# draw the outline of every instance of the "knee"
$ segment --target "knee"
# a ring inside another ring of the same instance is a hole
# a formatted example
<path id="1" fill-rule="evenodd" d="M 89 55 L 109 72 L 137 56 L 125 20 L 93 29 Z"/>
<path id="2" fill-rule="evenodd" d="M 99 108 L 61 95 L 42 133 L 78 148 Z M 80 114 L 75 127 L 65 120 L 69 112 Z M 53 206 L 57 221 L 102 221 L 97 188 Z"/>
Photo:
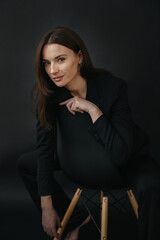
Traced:
<path id="1" fill-rule="evenodd" d="M 26 160 L 27 162 L 26 157 L 27 154 L 23 154 L 19 156 L 16 163 L 17 169 L 19 173 L 20 171 L 20 173 L 24 171 L 25 168 L 26 170 Z"/>
<path id="2" fill-rule="evenodd" d="M 139 181 L 137 185 L 137 190 L 140 191 L 144 192 L 145 193 L 149 193 L 153 192 L 157 190 L 160 191 L 160 177 L 158 176 L 153 176 L 151 177 L 144 177 L 141 179 Z"/>
<path id="3" fill-rule="evenodd" d="M 19 156 L 19 158 L 18 158 L 16 163 L 17 169 L 20 174 L 24 173 L 33 172 L 31 173 L 36 173 L 37 167 L 37 153 L 36 151 L 32 151 L 32 152 L 25 153 Z"/>

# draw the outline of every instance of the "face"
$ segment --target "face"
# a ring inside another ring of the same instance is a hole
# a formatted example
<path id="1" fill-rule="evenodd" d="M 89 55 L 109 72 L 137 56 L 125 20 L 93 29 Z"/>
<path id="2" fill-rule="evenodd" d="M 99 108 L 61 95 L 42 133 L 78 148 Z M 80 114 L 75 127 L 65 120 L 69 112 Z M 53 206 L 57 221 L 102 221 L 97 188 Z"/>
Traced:
<path id="1" fill-rule="evenodd" d="M 42 54 L 43 56 L 43 61 L 45 70 L 48 75 L 53 82 L 59 87 L 67 86 L 68 85 L 72 83 L 76 77 L 80 76 L 79 65 L 77 64 L 81 63 L 82 57 L 81 59 L 80 51 L 77 55 L 74 51 L 62 45 L 58 44 L 48 44 L 44 46 Z"/>

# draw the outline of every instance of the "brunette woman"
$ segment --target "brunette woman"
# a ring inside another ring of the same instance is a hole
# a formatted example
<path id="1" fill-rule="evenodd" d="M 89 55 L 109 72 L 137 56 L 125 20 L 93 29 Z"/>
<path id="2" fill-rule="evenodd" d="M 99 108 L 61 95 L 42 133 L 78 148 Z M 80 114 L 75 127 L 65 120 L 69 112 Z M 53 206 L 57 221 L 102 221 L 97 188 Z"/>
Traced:
<path id="1" fill-rule="evenodd" d="M 132 120 L 130 107 L 128 103 L 127 92 L 127 82 L 117 77 L 105 70 L 95 68 L 92 63 L 85 45 L 80 36 L 70 29 L 62 27 L 57 27 L 52 31 L 44 35 L 37 48 L 36 61 L 36 68 L 37 82 L 35 87 L 36 93 L 37 141 L 37 149 L 33 152 L 21 156 L 18 162 L 18 169 L 27 188 L 36 205 L 40 210 L 42 214 L 42 225 L 45 232 L 51 237 L 59 237 L 56 232 L 57 227 L 61 227 L 60 219 L 63 215 L 70 201 L 55 180 L 54 175 L 55 171 L 59 168 L 72 180 L 82 185 L 98 188 L 103 187 L 107 184 L 111 170 L 115 166 L 126 181 L 136 189 L 137 193 L 137 199 L 139 206 L 139 240 L 156 240 L 160 239 L 160 230 L 158 218 L 160 214 L 160 172 L 159 167 L 145 150 L 148 139 L 144 132 L 135 125 Z M 78 240 L 80 227 L 86 225 L 91 219 L 85 212 L 82 217 L 76 222 L 72 222 L 72 226 L 65 238 L 69 240 Z"/>

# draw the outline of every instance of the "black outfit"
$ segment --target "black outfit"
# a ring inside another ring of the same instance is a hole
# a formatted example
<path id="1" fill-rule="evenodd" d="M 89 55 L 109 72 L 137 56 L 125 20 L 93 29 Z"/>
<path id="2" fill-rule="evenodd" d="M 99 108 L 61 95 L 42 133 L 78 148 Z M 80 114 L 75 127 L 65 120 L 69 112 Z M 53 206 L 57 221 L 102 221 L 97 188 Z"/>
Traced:
<path id="1" fill-rule="evenodd" d="M 160 211 L 159 203 L 160 199 L 160 168 L 149 155 L 142 151 L 148 142 L 148 136 L 132 122 L 131 111 L 128 104 L 127 91 L 127 82 L 108 73 L 103 73 L 87 79 L 87 95 L 85 99 L 97 105 L 103 113 L 93 124 L 90 117 L 87 113 L 77 113 L 73 115 L 67 110 L 66 106 L 59 106 L 58 103 L 72 97 L 69 91 L 63 87 L 57 89 L 56 94 L 50 101 L 48 113 L 52 114 L 51 109 L 54 109 L 55 116 L 52 118 L 54 129 L 53 131 L 45 131 L 41 125 L 37 116 L 37 156 L 32 162 L 32 166 L 28 166 L 31 162 L 24 155 L 19 162 L 19 167 L 21 175 L 33 199 L 39 208 L 39 199 L 38 195 L 42 196 L 53 194 L 54 206 L 59 206 L 59 196 L 63 194 L 54 179 L 54 171 L 59 167 L 74 181 L 80 184 L 97 187 L 104 186 L 108 179 L 112 178 L 116 170 L 121 173 L 125 181 L 137 190 L 139 209 L 139 221 L 140 231 L 139 235 L 141 240 L 147 239 L 158 240 L 160 236 L 160 232 L 158 224 L 158 215 Z M 37 189 L 36 174 L 38 182 L 38 191 Z M 31 153 L 31 159 L 33 160 L 33 153 Z M 34 175 L 30 183 L 31 175 Z M 38 159 L 38 170 L 36 159 Z M 31 183 L 34 177 L 34 184 Z"/>

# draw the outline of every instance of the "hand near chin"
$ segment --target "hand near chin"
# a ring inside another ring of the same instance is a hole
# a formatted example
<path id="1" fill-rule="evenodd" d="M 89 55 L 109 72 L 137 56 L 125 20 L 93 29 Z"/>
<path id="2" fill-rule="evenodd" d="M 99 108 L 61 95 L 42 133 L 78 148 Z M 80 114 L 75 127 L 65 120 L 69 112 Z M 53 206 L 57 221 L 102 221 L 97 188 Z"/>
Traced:
<path id="1" fill-rule="evenodd" d="M 66 106 L 71 113 L 74 114 L 77 112 L 83 113 L 85 112 L 89 113 L 94 109 L 98 108 L 95 104 L 85 99 L 78 95 L 75 95 L 74 97 L 60 103 L 58 104 L 61 105 L 66 105 Z"/>

